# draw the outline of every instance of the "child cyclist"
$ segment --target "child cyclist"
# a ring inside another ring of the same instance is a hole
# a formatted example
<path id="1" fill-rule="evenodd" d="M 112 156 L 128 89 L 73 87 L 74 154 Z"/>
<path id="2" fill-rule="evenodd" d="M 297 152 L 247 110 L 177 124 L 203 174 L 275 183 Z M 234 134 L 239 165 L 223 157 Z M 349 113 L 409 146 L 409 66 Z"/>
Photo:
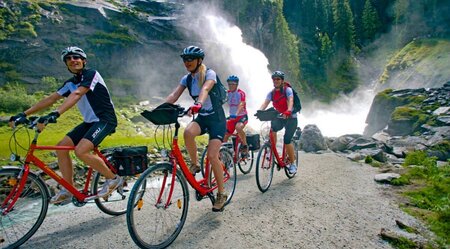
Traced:
<path id="1" fill-rule="evenodd" d="M 246 96 L 245 92 L 238 88 L 239 78 L 235 75 L 230 75 L 227 80 L 229 88 L 228 93 L 229 116 L 227 119 L 227 132 L 223 141 L 227 141 L 228 139 L 233 133 L 236 129 L 238 135 L 242 142 L 241 152 L 243 156 L 248 156 L 248 148 L 245 131 L 243 130 L 248 122 L 248 117 L 246 107 Z"/>

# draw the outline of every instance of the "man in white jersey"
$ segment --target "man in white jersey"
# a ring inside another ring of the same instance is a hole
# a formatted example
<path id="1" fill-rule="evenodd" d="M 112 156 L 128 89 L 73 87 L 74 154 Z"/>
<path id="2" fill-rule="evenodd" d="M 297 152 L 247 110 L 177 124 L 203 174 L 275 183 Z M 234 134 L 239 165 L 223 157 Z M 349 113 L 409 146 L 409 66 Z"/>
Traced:
<path id="1" fill-rule="evenodd" d="M 116 175 L 108 168 L 103 160 L 96 155 L 91 153 L 94 147 L 99 145 L 107 135 L 114 133 L 117 124 L 117 120 L 109 92 L 103 79 L 97 71 L 92 69 L 86 69 L 86 53 L 79 47 L 72 46 L 64 49 L 61 54 L 61 58 L 73 76 L 68 80 L 55 92 L 37 103 L 23 112 L 11 117 L 9 121 L 11 128 L 16 124 L 23 123 L 24 119 L 29 115 L 45 109 L 51 106 L 59 100 L 66 97 L 64 102 L 52 112 L 47 115 L 40 117 L 38 121 L 38 128 L 42 131 L 47 123 L 56 123 L 57 118 L 76 104 L 83 117 L 84 121 L 68 133 L 57 145 L 60 146 L 75 146 L 75 155 L 82 161 L 106 177 L 106 181 L 102 189 L 97 193 L 98 197 L 105 197 L 123 184 L 123 180 L 120 176 Z M 57 150 L 58 164 L 63 177 L 69 184 L 74 185 L 73 178 L 73 166 L 68 150 Z M 73 195 L 63 187 L 55 196 L 51 198 L 50 203 L 57 204 L 69 203 Z"/>

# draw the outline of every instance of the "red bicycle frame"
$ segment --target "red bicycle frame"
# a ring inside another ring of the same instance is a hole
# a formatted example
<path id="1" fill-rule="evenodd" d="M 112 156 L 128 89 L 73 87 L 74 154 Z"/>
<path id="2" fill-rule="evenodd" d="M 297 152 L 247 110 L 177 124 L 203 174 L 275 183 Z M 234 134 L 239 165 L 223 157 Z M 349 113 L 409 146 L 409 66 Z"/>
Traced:
<path id="1" fill-rule="evenodd" d="M 167 198 L 167 202 L 165 205 L 166 207 L 170 205 L 172 193 L 175 185 L 174 182 L 176 178 L 177 165 L 179 165 L 182 172 L 189 184 L 202 196 L 208 195 L 219 187 L 213 181 L 209 187 L 208 178 L 211 168 L 207 158 L 205 165 L 206 165 L 204 175 L 206 176 L 201 179 L 197 180 L 193 174 L 190 171 L 184 159 L 178 144 L 178 130 L 180 126 L 177 122 L 175 126 L 176 127 L 175 132 L 172 143 L 172 149 L 169 155 L 170 162 L 173 166 L 172 175 L 172 180 L 169 191 L 169 198 Z M 161 199 L 165 190 L 163 186 L 159 195 L 157 203 L 161 203 Z M 223 171 L 227 173 L 225 173 L 224 178 L 225 183 L 230 177 L 228 171 Z M 162 185 L 165 186 L 166 176 Z"/>
<path id="2" fill-rule="evenodd" d="M 2 207 L 8 206 L 3 211 L 4 214 L 10 211 L 19 197 L 22 192 L 29 174 L 30 168 L 30 162 L 36 166 L 60 184 L 76 197 L 76 199 L 82 202 L 98 198 L 94 194 L 89 195 L 89 187 L 93 170 L 91 167 L 89 167 L 84 188 L 80 191 L 70 184 L 42 161 L 34 155 L 34 150 L 63 150 L 67 151 L 74 150 L 76 146 L 41 146 L 37 145 L 37 133 L 35 138 L 31 144 L 26 156 L 25 161 L 23 168 L 23 173 L 19 175 L 20 181 L 5 199 L 3 203 L 2 202 Z M 115 174 L 115 169 L 101 152 L 100 152 L 96 146 L 93 150 L 107 165 Z"/>
<path id="3" fill-rule="evenodd" d="M 271 149 L 272 152 L 270 156 L 272 157 L 272 154 L 275 156 L 276 162 L 278 166 L 282 168 L 287 166 L 287 165 L 283 159 L 286 158 L 286 153 L 285 144 L 283 143 L 282 155 L 281 158 L 276 147 L 276 143 L 273 130 L 271 129 L 270 128 L 269 137 L 270 141 Z M 272 158 L 269 159 L 272 160 Z"/>

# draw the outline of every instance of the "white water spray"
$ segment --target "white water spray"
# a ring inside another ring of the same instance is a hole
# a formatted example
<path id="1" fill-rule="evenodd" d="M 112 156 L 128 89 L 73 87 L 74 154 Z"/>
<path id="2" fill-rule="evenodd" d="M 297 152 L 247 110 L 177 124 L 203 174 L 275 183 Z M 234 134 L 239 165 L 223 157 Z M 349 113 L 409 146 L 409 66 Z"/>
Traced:
<path id="1" fill-rule="evenodd" d="M 262 52 L 247 44 L 243 41 L 242 32 L 238 27 L 232 24 L 217 14 L 219 12 L 208 8 L 208 11 L 199 11 L 202 13 L 215 13 L 204 17 L 206 22 L 191 23 L 186 28 L 200 37 L 203 42 L 206 53 L 206 57 L 205 61 L 213 62 L 215 72 L 222 72 L 221 78 L 224 84 L 228 75 L 233 74 L 238 75 L 240 79 L 240 83 L 239 87 L 247 93 L 247 108 L 250 120 L 248 125 L 258 130 L 261 126 L 259 121 L 255 119 L 253 115 L 264 101 L 267 94 L 273 87 L 270 71 L 268 69 L 268 60 Z M 303 109 L 298 118 L 299 126 L 303 128 L 306 124 L 314 124 L 318 126 L 324 136 L 337 136 L 354 133 L 362 134 L 365 126 L 365 120 L 373 98 L 373 92 L 366 90 L 358 90 L 354 94 L 347 96 L 342 96 L 340 99 L 329 105 L 317 103 L 303 103 Z"/>

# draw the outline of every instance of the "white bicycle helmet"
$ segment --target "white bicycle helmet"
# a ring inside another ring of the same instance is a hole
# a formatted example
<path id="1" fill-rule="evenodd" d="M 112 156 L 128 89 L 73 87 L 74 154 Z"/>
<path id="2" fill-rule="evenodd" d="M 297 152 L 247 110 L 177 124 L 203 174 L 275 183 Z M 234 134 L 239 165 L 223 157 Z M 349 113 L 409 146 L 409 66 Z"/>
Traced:
<path id="1" fill-rule="evenodd" d="M 81 48 L 74 46 L 70 46 L 62 50 L 61 55 L 61 59 L 64 63 L 66 61 L 64 60 L 65 56 L 74 54 L 79 55 L 84 59 L 88 58 L 87 57 L 86 54 Z"/>

